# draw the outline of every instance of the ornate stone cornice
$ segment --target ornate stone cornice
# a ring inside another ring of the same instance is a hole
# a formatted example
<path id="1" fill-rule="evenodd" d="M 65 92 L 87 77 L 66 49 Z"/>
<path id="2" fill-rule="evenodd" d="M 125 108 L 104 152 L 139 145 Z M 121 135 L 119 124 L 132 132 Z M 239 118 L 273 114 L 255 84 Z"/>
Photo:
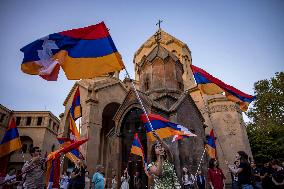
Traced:
<path id="1" fill-rule="evenodd" d="M 185 92 L 192 93 L 193 92 L 200 91 L 197 85 L 195 85 L 195 86 L 191 88 L 186 90 Z"/>
<path id="2" fill-rule="evenodd" d="M 216 102 L 229 102 L 227 101 L 231 102 L 225 97 L 220 97 L 216 98 L 212 98 L 208 100 L 207 99 L 208 104 Z"/>
<path id="3" fill-rule="evenodd" d="M 98 103 L 98 100 L 91 97 L 89 98 L 85 101 L 87 105 L 89 103 L 94 103 L 94 104 Z"/>
<path id="4" fill-rule="evenodd" d="M 232 112 L 237 111 L 235 112 L 241 113 L 241 111 L 238 105 L 234 104 L 229 104 L 231 105 L 214 105 L 209 107 L 209 111 L 212 115 L 212 113 L 221 112 Z"/>
<path id="5" fill-rule="evenodd" d="M 1 104 L 0 105 L 0 109 L 1 109 L 6 112 L 9 113 L 13 111 L 9 109 L 8 108 Z"/>
<path id="6" fill-rule="evenodd" d="M 125 91 L 126 92 L 128 91 L 120 80 L 116 80 L 118 81 L 114 81 L 107 83 L 106 83 L 102 85 L 96 87 L 95 86 L 93 90 L 96 92 L 99 92 L 97 91 L 101 90 L 111 87 L 115 85 L 120 85 Z"/>

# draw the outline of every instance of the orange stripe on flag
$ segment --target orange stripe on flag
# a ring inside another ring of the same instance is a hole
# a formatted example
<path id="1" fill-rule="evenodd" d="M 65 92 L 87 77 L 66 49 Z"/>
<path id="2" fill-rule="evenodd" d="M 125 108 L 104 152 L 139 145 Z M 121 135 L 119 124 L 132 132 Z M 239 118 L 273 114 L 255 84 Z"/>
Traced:
<path id="1" fill-rule="evenodd" d="M 17 138 L 16 138 L 0 145 L 0 157 L 2 157 L 9 154 L 10 152 L 20 149 L 22 147 L 21 142 L 19 137 Z"/>
<path id="2" fill-rule="evenodd" d="M 142 149 L 136 146 L 132 146 L 131 151 L 131 153 L 136 155 L 143 156 L 143 154 Z"/>

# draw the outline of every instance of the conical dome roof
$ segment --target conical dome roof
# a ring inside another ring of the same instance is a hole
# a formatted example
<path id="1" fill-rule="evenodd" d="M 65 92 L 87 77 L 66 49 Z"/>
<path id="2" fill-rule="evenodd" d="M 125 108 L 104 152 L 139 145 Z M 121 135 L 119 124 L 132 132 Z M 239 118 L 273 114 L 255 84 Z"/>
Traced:
<path id="1" fill-rule="evenodd" d="M 180 61 L 181 62 L 182 57 L 184 50 L 184 49 L 189 52 L 187 53 L 190 54 L 190 51 L 187 45 L 178 39 L 169 34 L 162 30 L 160 30 L 161 34 L 161 40 L 159 41 L 160 45 L 166 49 L 170 52 L 174 53 Z M 157 45 L 155 38 L 156 33 L 150 37 L 146 42 L 141 45 L 141 46 L 136 52 L 134 56 L 134 62 L 135 64 L 139 63 L 142 59 L 143 56 L 147 56 Z"/>

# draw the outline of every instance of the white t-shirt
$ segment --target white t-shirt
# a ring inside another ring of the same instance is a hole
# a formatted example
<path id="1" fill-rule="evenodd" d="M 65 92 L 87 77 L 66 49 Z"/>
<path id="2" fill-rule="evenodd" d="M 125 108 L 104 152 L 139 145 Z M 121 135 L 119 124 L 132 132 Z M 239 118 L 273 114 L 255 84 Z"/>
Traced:
<path id="1" fill-rule="evenodd" d="M 186 185 L 190 185 L 194 184 L 194 177 L 191 173 L 190 175 L 184 175 L 182 178 L 183 184 Z"/>
<path id="2" fill-rule="evenodd" d="M 10 184 L 16 182 L 16 175 L 11 175 L 11 177 L 8 173 L 5 177 L 5 180 L 4 181 L 10 180 L 10 181 L 6 182 Z"/>

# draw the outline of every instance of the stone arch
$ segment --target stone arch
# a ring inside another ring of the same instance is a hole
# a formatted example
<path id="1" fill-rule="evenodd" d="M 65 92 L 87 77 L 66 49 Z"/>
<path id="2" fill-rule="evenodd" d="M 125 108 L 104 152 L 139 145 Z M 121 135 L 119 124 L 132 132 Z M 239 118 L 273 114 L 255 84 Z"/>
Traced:
<path id="1" fill-rule="evenodd" d="M 27 136 L 20 136 L 20 138 L 22 145 L 22 149 L 23 153 L 29 153 L 29 152 L 33 147 L 33 139 L 31 137 Z"/>
<path id="2" fill-rule="evenodd" d="M 102 113 L 102 127 L 100 133 L 100 146 L 99 155 L 100 153 L 99 161 L 102 164 L 106 167 L 108 163 L 108 150 L 110 147 L 110 143 L 108 139 L 114 134 L 115 128 L 115 123 L 113 120 L 113 118 L 115 114 L 120 106 L 120 104 L 116 102 L 112 102 L 104 106 Z"/>
<path id="3" fill-rule="evenodd" d="M 129 174 L 131 178 L 130 181 L 130 188 L 134 188 L 133 181 L 135 172 L 139 172 L 142 179 L 142 183 L 147 185 L 148 181 L 147 182 L 147 177 L 144 172 L 143 166 L 143 162 L 140 156 L 132 155 L 130 153 L 131 148 L 133 139 L 135 133 L 138 133 L 139 138 L 144 149 L 145 156 L 147 157 L 147 142 L 146 131 L 144 127 L 142 122 L 140 120 L 140 116 L 143 112 L 139 106 L 138 108 L 136 104 L 135 105 L 129 106 L 124 113 L 124 114 L 120 120 L 120 127 L 118 128 L 119 132 L 120 142 L 120 165 L 119 170 L 121 170 L 121 173 L 127 166 Z"/>

